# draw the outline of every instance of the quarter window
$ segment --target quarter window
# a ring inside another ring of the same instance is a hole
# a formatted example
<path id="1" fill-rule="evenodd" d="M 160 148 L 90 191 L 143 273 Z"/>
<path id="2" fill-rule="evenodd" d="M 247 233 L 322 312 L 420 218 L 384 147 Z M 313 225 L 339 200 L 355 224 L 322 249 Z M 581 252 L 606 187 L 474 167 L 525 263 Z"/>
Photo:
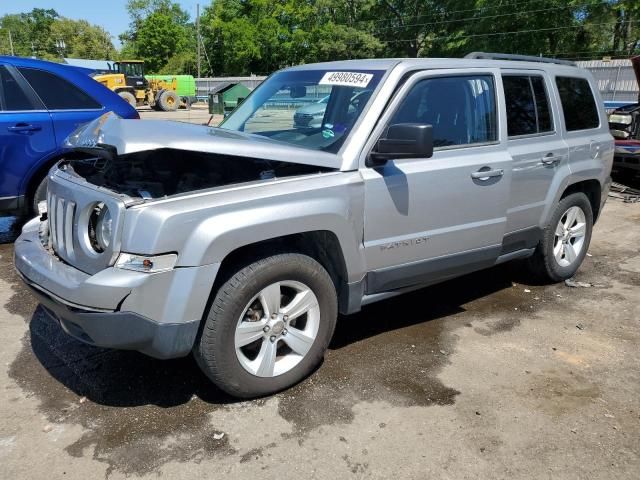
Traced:
<path id="1" fill-rule="evenodd" d="M 539 76 L 528 76 L 506 75 L 502 77 L 505 94 L 508 136 L 515 136 L 528 135 L 549 132 L 553 130 L 548 99 L 545 88 L 543 78 Z"/>
<path id="2" fill-rule="evenodd" d="M 0 110 L 9 111 L 21 111 L 34 110 L 35 107 L 16 80 L 6 68 L 0 65 Z"/>
<path id="3" fill-rule="evenodd" d="M 489 75 L 465 76 L 430 78 L 418 82 L 407 95 L 393 116 L 390 124 L 406 123 L 432 124 L 434 147 L 445 147 L 493 142 L 497 140 L 497 129 L 494 86 L 493 77 Z"/>
<path id="4" fill-rule="evenodd" d="M 25 77 L 49 110 L 99 109 L 103 106 L 97 102 L 83 91 L 66 80 L 54 74 L 43 70 L 31 68 L 19 68 L 20 73 Z"/>
<path id="5" fill-rule="evenodd" d="M 593 93 L 587 80 L 582 78 L 566 77 L 557 77 L 556 82 L 560 97 L 567 131 L 571 131 L 598 128 L 599 126 L 599 117 L 597 108 Z"/>

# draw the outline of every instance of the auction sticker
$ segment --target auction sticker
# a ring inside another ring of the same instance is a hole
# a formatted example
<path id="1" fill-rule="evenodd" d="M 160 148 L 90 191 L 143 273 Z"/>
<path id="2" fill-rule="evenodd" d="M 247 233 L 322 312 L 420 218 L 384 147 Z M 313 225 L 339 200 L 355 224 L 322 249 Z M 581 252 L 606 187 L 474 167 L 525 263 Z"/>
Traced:
<path id="1" fill-rule="evenodd" d="M 354 72 L 327 72 L 322 78 L 319 83 L 321 85 L 328 85 L 351 86 L 363 88 L 367 86 L 373 77 L 373 74 Z"/>

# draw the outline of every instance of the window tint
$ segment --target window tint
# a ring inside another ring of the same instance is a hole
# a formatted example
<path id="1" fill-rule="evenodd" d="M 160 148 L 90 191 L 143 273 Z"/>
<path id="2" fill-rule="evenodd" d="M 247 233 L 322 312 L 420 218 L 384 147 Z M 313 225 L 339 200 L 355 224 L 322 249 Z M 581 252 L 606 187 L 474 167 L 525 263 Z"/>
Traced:
<path id="1" fill-rule="evenodd" d="M 431 124 L 433 128 L 434 147 L 439 147 L 491 142 L 497 140 L 496 114 L 493 78 L 487 74 L 480 76 L 464 76 L 426 79 L 419 82 L 409 92 L 392 118 L 390 124 L 409 123 Z"/>
<path id="2" fill-rule="evenodd" d="M 567 131 L 571 131 L 595 128 L 599 127 L 599 121 L 598 110 L 591 89 L 587 80 L 581 78 L 565 77 L 557 77 L 556 82 L 559 92 Z"/>
<path id="3" fill-rule="evenodd" d="M 552 131 L 552 124 L 548 100 L 543 78 L 539 76 L 524 76 L 504 75 L 503 80 L 505 94 L 508 132 L 508 136 L 515 136 L 541 133 Z"/>
<path id="4" fill-rule="evenodd" d="M 537 125 L 535 104 L 529 78 L 528 76 L 523 77 L 515 76 L 503 76 L 503 82 L 505 93 L 507 118 L 508 136 L 514 136 L 532 134 L 537 133 Z"/>
<path id="5" fill-rule="evenodd" d="M 545 86 L 545 83 L 543 78 L 539 76 L 530 77 L 535 99 L 538 123 L 538 132 L 548 132 L 553 131 L 553 124 L 551 116 L 551 111 L 549 106 L 549 102 Z"/>
<path id="6" fill-rule="evenodd" d="M 6 68 L 0 65 L 0 110 L 9 111 L 15 111 L 34 110 L 35 107 L 20 86 Z"/>
<path id="7" fill-rule="evenodd" d="M 99 109 L 103 107 L 87 94 L 66 80 L 54 74 L 39 69 L 27 68 L 19 68 L 19 70 L 28 81 L 49 110 L 80 109 Z"/>

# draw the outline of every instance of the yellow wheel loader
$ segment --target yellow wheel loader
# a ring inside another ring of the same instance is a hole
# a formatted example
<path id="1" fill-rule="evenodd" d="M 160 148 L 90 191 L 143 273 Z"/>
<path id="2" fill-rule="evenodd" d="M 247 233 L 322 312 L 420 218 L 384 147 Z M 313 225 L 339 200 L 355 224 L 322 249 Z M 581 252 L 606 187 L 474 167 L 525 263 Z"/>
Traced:
<path id="1" fill-rule="evenodd" d="M 95 75 L 93 78 L 118 94 L 134 107 L 148 105 L 157 110 L 166 111 L 174 111 L 178 109 L 180 102 L 177 92 L 177 81 L 175 77 L 170 81 L 156 79 L 149 81 L 144 77 L 144 62 L 140 60 L 127 60 L 114 63 L 112 72 Z"/>

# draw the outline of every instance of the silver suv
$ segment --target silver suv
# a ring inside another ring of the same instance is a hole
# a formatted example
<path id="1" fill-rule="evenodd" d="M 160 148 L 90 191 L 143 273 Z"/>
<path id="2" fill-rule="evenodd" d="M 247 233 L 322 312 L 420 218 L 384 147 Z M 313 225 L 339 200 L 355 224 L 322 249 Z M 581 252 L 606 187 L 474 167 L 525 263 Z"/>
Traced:
<path id="1" fill-rule="evenodd" d="M 285 389 L 308 375 L 320 362 L 332 336 L 338 315 L 359 311 L 363 305 L 511 260 L 524 258 L 533 273 L 554 282 L 572 277 L 586 255 L 593 227 L 606 199 L 614 149 L 602 103 L 589 73 L 561 60 L 475 53 L 464 59 L 360 60 L 298 66 L 271 75 L 217 128 L 104 116 L 69 136 L 67 154 L 49 174 L 47 204 L 40 217 L 27 223 L 15 245 L 15 267 L 43 305 L 67 333 L 89 344 L 140 351 L 161 359 L 193 354 L 206 375 L 220 388 L 238 397 L 255 397 Z M 329 96 L 321 121 L 314 128 L 296 129 L 293 116 L 303 101 L 314 102 L 322 95 Z"/>

